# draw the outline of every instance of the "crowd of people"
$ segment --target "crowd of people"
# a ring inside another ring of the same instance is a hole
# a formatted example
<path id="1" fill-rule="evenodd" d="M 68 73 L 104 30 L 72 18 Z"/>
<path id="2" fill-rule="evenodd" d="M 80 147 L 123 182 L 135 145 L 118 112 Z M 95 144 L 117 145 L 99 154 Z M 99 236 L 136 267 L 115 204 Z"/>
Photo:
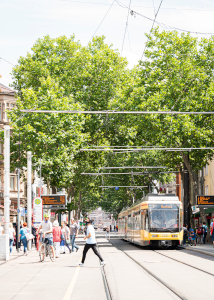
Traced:
<path id="1" fill-rule="evenodd" d="M 199 223 L 199 225 L 194 229 L 190 226 L 192 225 L 183 225 L 183 231 L 184 235 L 183 240 L 183 245 L 185 245 L 188 243 L 194 244 L 195 247 L 197 243 L 198 244 L 201 245 L 206 243 L 207 233 L 208 235 L 208 231 L 210 228 L 210 235 L 212 240 L 213 246 L 214 248 L 214 216 L 213 218 L 213 222 L 211 222 L 210 227 L 209 229 L 206 223 L 207 222 Z"/>

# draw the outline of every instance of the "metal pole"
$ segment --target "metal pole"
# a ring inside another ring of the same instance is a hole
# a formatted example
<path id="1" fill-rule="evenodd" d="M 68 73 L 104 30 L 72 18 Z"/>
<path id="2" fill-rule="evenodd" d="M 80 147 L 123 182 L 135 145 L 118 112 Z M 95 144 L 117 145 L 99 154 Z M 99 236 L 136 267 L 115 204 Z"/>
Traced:
<path id="1" fill-rule="evenodd" d="M 4 128 L 4 233 L 8 235 L 9 238 L 9 231 L 10 213 L 10 202 L 11 204 L 9 192 L 10 192 L 10 127 L 9 125 L 5 125 Z M 6 253 L 6 260 L 9 260 L 9 247 L 6 247 L 8 253 Z"/>
<path id="2" fill-rule="evenodd" d="M 186 166 L 184 163 L 184 222 L 185 226 L 186 224 L 190 225 L 189 207 L 189 174 Z"/>
<path id="3" fill-rule="evenodd" d="M 31 151 L 28 151 L 27 154 L 27 226 L 29 229 L 31 234 L 31 230 L 32 224 L 31 226 L 32 212 L 32 203 L 31 186 L 31 182 L 32 164 L 32 155 Z M 30 252 L 31 248 L 31 240 L 29 240 L 28 245 L 28 249 Z"/>
<path id="4" fill-rule="evenodd" d="M 20 249 L 19 237 L 20 231 L 20 132 L 19 134 L 19 160 L 18 173 L 18 177 L 17 180 L 18 178 L 17 186 L 18 192 L 18 196 L 17 209 L 18 207 L 17 214 L 17 250 L 19 253 Z"/>

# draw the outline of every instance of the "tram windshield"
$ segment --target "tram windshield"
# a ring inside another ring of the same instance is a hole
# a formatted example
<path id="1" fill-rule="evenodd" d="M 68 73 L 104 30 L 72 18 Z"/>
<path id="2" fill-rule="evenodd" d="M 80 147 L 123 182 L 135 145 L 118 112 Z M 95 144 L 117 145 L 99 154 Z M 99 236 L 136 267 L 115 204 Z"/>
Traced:
<path id="1" fill-rule="evenodd" d="M 150 228 L 150 232 L 178 232 L 179 230 L 179 205 L 171 204 L 149 204 L 149 212 Z"/>

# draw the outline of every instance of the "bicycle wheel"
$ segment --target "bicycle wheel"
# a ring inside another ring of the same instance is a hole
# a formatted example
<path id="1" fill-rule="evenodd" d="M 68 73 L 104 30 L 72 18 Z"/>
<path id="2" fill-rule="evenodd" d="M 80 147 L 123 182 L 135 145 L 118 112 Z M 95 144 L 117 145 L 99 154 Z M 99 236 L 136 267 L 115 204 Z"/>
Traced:
<path id="1" fill-rule="evenodd" d="M 53 263 L 54 259 L 54 258 L 52 250 L 49 244 L 48 247 L 48 253 L 50 258 Z"/>
<path id="2" fill-rule="evenodd" d="M 40 246 L 39 253 L 39 254 L 41 262 L 44 262 L 45 258 L 46 254 L 45 256 L 45 247 L 46 249 L 45 244 L 43 244 Z"/>

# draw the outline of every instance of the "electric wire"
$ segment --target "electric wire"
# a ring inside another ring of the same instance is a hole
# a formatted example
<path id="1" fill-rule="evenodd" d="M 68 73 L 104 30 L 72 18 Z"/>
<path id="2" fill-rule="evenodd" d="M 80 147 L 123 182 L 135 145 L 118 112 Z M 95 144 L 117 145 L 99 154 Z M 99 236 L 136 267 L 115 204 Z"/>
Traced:
<path id="1" fill-rule="evenodd" d="M 155 17 L 150 31 L 149 35 L 151 35 L 152 30 L 154 26 L 158 13 L 162 4 L 163 0 L 161 0 L 160 4 L 156 13 L 155 12 Z M 142 56 L 141 57 L 141 61 L 143 58 L 144 54 L 147 47 L 147 43 L 146 42 L 144 49 Z"/>
<path id="2" fill-rule="evenodd" d="M 182 29 L 174 26 L 168 25 L 164 23 L 156 21 L 156 20 L 146 16 L 131 9 L 129 10 L 131 10 L 133 14 L 138 15 L 144 18 L 154 22 L 161 27 L 167 29 L 173 29 L 184 32 L 196 34 L 207 35 L 214 35 L 214 33 L 213 32 L 208 33 L 193 31 Z M 121 5 L 119 1 L 117 0 L 115 0 L 120 6 L 124 8 L 129 8 L 126 6 Z"/>
<path id="3" fill-rule="evenodd" d="M 171 10 L 194 11 L 210 12 L 214 11 L 214 9 L 206 9 L 190 8 L 172 7 L 163 7 L 162 10 Z M 60 2 L 80 3 L 86 4 L 99 5 L 104 5 L 109 6 L 112 4 L 101 2 L 93 2 L 83 1 L 73 0 L 75 1 L 67 0 L 60 0 Z M 155 9 L 158 7 L 152 6 L 154 7 L 149 6 L 139 5 L 134 5 L 131 7 L 140 7 L 148 9 Z M 116 5 L 115 3 L 114 5 Z"/>
<path id="4" fill-rule="evenodd" d="M 105 19 L 109 12 L 115 1 L 116 0 L 113 0 L 112 4 L 111 5 L 107 11 L 104 17 L 100 23 L 96 30 L 92 36 L 90 40 L 92 40 L 94 36 L 98 30 Z"/>
<path id="5" fill-rule="evenodd" d="M 126 22 L 124 35 L 123 40 L 121 52 L 121 57 L 122 55 L 122 53 L 125 39 L 127 27 L 128 27 L 128 21 L 130 8 L 131 2 L 131 0 L 130 0 L 129 5 L 127 16 L 127 18 Z"/>

